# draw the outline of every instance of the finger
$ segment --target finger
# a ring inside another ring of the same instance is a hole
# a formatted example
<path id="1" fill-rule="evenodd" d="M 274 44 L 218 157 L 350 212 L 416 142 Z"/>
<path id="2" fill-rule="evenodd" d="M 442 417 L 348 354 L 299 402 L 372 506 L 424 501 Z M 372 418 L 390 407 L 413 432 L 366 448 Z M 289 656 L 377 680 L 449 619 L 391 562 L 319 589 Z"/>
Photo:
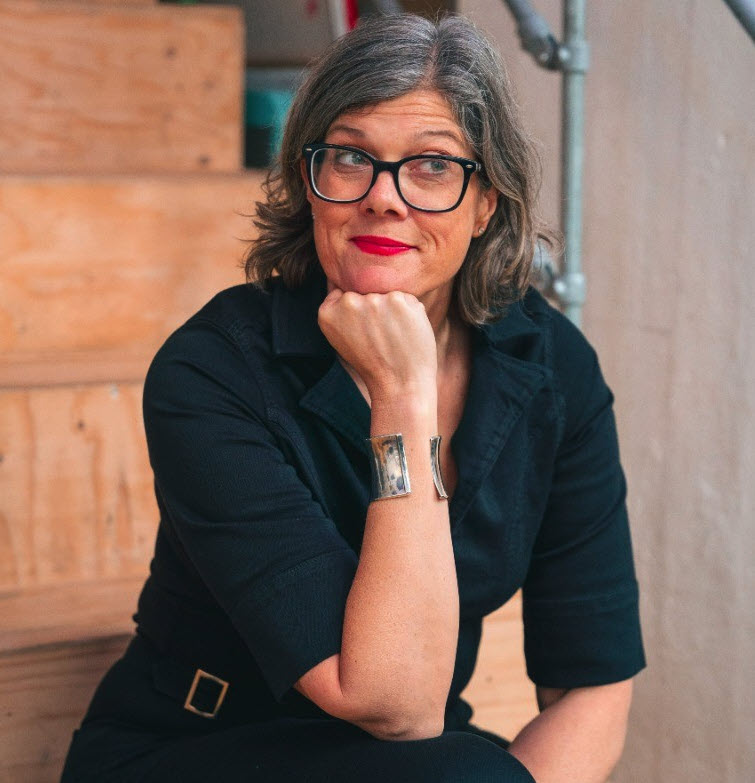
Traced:
<path id="1" fill-rule="evenodd" d="M 344 292 L 340 289 L 335 287 L 329 291 L 321 304 L 321 308 L 324 307 L 326 308 L 334 304 L 342 297 Z"/>

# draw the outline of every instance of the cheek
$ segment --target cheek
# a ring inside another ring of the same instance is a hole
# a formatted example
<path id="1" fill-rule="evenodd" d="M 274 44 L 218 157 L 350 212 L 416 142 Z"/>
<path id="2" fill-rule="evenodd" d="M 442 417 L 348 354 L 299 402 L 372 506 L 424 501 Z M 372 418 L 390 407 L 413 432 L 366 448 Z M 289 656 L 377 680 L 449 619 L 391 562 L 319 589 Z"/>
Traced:
<path id="1" fill-rule="evenodd" d="M 471 239 L 474 225 L 467 214 L 460 214 L 450 221 L 444 226 L 442 231 L 438 237 L 440 243 L 442 243 L 441 249 L 451 257 L 456 259 L 461 263 L 466 255 Z M 449 213 L 450 216 L 455 213 Z"/>
<path id="2" fill-rule="evenodd" d="M 344 233 L 342 220 L 337 220 L 325 210 L 317 213 L 313 223 L 313 232 L 316 251 L 321 264 L 324 270 L 335 270 L 339 265 L 345 249 Z"/>

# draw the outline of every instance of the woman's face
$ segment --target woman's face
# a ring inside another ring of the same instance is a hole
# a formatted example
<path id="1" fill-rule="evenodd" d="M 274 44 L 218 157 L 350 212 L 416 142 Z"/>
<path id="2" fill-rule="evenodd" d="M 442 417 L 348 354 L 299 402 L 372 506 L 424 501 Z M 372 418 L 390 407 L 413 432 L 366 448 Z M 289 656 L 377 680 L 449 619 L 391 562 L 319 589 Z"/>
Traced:
<path id="1" fill-rule="evenodd" d="M 477 173 L 473 174 L 463 200 L 455 210 L 443 213 L 427 213 L 409 207 L 398 194 L 390 172 L 382 172 L 366 197 L 359 202 L 344 204 L 326 202 L 314 195 L 307 184 L 313 219 L 314 239 L 319 259 L 330 286 L 360 293 L 384 293 L 395 290 L 411 293 L 428 303 L 449 298 L 453 279 L 463 262 L 471 241 L 488 222 L 495 208 L 498 193 L 493 188 L 482 190 Z M 358 148 L 381 160 L 394 161 L 416 154 L 444 154 L 475 159 L 474 155 L 444 98 L 436 91 L 417 90 L 395 99 L 341 115 L 330 126 L 323 141 Z M 383 249 L 392 242 L 401 244 L 387 252 Z"/>

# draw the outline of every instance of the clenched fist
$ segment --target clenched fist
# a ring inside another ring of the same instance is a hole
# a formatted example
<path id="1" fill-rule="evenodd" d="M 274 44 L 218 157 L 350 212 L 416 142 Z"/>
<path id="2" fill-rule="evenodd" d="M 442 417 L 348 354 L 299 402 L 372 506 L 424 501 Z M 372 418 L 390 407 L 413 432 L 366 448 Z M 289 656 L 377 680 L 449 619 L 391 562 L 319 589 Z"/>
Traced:
<path id="1" fill-rule="evenodd" d="M 437 371 L 437 353 L 434 333 L 423 305 L 414 295 L 398 291 L 382 294 L 372 293 L 364 295 L 333 288 L 319 307 L 318 322 L 322 332 L 343 360 L 355 370 L 364 382 L 373 398 L 386 391 L 421 388 L 435 388 Z"/>

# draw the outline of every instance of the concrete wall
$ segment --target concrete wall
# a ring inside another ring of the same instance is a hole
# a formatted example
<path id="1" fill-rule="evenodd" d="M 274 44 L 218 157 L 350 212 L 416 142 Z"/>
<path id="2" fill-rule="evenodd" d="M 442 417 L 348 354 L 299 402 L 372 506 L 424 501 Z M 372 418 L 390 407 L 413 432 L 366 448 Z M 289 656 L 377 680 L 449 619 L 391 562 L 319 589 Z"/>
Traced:
<path id="1" fill-rule="evenodd" d="M 649 667 L 638 679 L 625 758 L 614 776 L 615 783 L 675 783 L 755 780 L 755 697 L 754 559 L 755 467 L 755 47 L 722 1 L 708 0 L 641 0 L 619 3 L 601 1 L 589 2 L 588 30 L 593 60 L 588 78 L 584 264 L 589 286 L 583 327 L 599 352 L 606 375 L 615 392 L 623 458 L 630 487 L 630 505 Z M 466 0 L 460 7 L 499 43 L 510 67 L 530 129 L 542 140 L 545 175 L 544 212 L 557 216 L 559 77 L 540 71 L 519 48 L 508 14 L 500 0 Z M 560 33 L 561 2 L 538 0 L 534 3 Z"/>

